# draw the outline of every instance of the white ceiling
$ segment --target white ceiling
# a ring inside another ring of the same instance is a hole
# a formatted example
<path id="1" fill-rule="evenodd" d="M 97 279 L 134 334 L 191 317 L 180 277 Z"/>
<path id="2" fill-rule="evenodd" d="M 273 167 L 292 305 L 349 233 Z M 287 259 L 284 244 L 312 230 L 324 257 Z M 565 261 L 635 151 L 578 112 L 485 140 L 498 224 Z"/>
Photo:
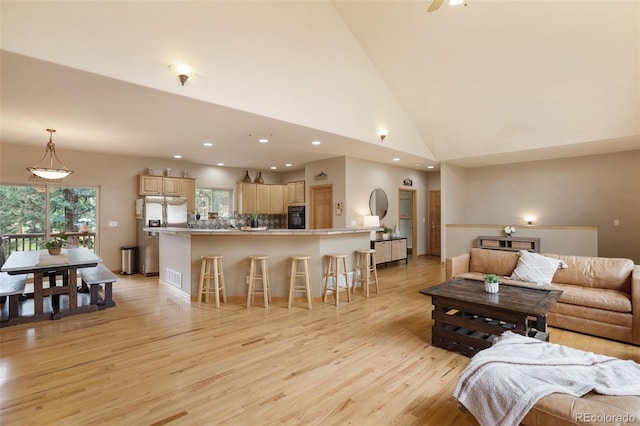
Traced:
<path id="1" fill-rule="evenodd" d="M 299 168 L 311 161 L 344 155 L 419 169 L 445 161 L 466 167 L 640 149 L 640 41 L 640 3 L 636 1 L 470 1 L 466 7 L 448 7 L 426 14 L 430 1 L 309 1 L 287 2 L 256 1 L 152 2 L 22 2 L 5 0 L 0 4 L 2 29 L 1 84 L 1 142 L 44 146 L 49 126 L 58 130 L 54 138 L 58 148 L 168 158 L 178 153 L 188 162 L 258 169 L 277 166 L 279 171 Z M 197 74 L 182 87 L 167 65 L 188 61 Z M 389 127 L 390 135 L 382 142 L 375 132 L 378 127 Z M 258 137 L 269 137 L 268 145 L 257 144 Z M 203 148 L 202 142 L 213 142 L 213 148 Z M 311 146 L 313 140 L 322 140 L 321 146 Z"/>

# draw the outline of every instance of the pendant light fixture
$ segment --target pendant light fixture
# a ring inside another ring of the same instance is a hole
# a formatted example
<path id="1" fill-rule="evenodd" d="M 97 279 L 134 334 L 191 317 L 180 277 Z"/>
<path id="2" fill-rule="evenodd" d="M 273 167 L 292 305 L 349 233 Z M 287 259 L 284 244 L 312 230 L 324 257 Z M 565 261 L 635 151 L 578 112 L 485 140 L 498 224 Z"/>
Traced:
<path id="1" fill-rule="evenodd" d="M 57 131 L 54 129 L 46 129 L 46 131 L 50 133 L 50 139 L 46 146 L 45 153 L 40 162 L 33 167 L 28 167 L 27 170 L 41 178 L 49 180 L 61 179 L 66 177 L 74 172 L 66 167 L 58 158 L 55 149 L 55 145 L 52 141 L 52 134 Z M 54 158 L 57 163 L 54 166 Z M 47 160 L 47 155 L 48 157 L 48 163 Z"/>

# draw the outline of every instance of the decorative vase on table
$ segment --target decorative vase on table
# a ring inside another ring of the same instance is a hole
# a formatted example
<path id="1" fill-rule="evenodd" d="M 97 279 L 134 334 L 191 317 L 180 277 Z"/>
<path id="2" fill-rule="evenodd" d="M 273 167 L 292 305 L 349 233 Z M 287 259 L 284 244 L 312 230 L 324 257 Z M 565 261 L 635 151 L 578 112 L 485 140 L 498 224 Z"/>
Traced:
<path id="1" fill-rule="evenodd" d="M 242 182 L 249 183 L 251 182 L 251 179 L 248 173 L 248 170 L 245 171 L 245 176 L 242 181 Z"/>
<path id="2" fill-rule="evenodd" d="M 499 289 L 499 284 L 501 283 L 491 282 L 485 282 L 485 291 L 488 293 L 493 294 L 498 293 Z"/>
<path id="3" fill-rule="evenodd" d="M 60 255 L 61 253 L 61 248 L 49 248 L 47 249 L 50 255 Z"/>
<path id="4" fill-rule="evenodd" d="M 261 172 L 258 172 L 258 174 L 254 180 L 254 183 L 264 184 L 264 180 L 261 174 Z"/>
<path id="5" fill-rule="evenodd" d="M 499 289 L 500 280 L 498 276 L 495 274 L 485 274 L 484 279 L 485 287 L 485 291 L 488 293 L 493 294 L 498 293 Z"/>

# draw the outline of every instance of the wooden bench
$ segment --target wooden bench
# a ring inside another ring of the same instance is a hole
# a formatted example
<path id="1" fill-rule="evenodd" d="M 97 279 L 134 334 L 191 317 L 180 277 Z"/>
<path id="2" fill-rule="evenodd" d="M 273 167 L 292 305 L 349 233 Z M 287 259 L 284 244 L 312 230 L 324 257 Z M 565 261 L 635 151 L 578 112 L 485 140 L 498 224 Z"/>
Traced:
<path id="1" fill-rule="evenodd" d="M 0 297 L 4 298 L 8 297 L 8 316 L 7 320 L 18 316 L 18 307 L 20 302 L 19 298 L 23 294 L 26 284 L 27 274 L 13 275 L 4 272 L 0 274 Z"/>
<path id="2" fill-rule="evenodd" d="M 90 304 L 97 305 L 99 310 L 104 310 L 105 308 L 112 307 L 116 305 L 112 298 L 112 283 L 117 281 L 120 279 L 102 264 L 98 264 L 97 266 L 89 268 L 79 268 L 78 272 L 81 278 L 83 287 L 89 286 L 90 290 Z M 103 298 L 100 297 L 99 293 L 100 287 L 103 283 L 105 285 Z"/>

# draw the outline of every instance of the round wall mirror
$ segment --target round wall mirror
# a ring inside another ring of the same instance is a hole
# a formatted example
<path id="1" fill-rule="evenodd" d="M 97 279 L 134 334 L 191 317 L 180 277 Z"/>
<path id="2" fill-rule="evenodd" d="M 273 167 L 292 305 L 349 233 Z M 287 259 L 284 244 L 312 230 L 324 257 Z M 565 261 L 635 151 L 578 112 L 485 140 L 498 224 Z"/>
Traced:
<path id="1" fill-rule="evenodd" d="M 386 216 L 388 208 L 388 199 L 386 194 L 383 190 L 378 188 L 372 191 L 369 202 L 370 211 L 371 215 L 378 216 L 382 220 Z"/>

